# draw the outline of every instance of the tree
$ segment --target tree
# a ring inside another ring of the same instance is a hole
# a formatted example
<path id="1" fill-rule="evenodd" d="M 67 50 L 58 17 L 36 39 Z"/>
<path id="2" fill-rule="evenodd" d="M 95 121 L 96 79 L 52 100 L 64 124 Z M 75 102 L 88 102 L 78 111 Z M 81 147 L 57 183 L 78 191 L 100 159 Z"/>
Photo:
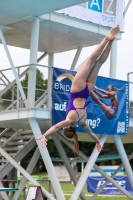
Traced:
<path id="1" fill-rule="evenodd" d="M 133 107 L 133 101 L 130 101 L 130 107 Z"/>
<path id="2" fill-rule="evenodd" d="M 12 89 L 9 89 L 7 92 L 2 95 L 2 99 L 5 99 L 1 101 L 3 102 L 1 102 L 3 107 L 4 107 L 5 110 L 8 106 L 10 106 L 12 102 L 11 103 L 12 97 Z M 14 100 L 16 100 L 16 97 L 14 97 Z M 15 86 L 16 86 L 16 85 L 15 84 Z M 14 86 L 14 88 L 15 88 L 15 87 Z"/>
<path id="3" fill-rule="evenodd" d="M 44 78 L 43 73 L 38 69 L 37 68 L 36 77 L 36 91 L 35 100 L 37 100 L 44 92 L 47 88 L 47 78 L 45 81 Z M 28 79 L 28 75 L 27 73 L 25 77 L 21 82 L 21 83 L 24 88 L 25 95 L 27 96 Z M 38 89 L 40 90 L 37 90 Z"/>

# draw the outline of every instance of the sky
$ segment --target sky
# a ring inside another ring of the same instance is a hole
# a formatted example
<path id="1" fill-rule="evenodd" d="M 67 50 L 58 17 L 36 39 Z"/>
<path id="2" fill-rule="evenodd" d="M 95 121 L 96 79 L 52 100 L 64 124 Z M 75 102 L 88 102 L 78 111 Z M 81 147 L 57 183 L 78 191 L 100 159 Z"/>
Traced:
<path id="1" fill-rule="evenodd" d="M 133 1 L 132 1 L 128 10 L 125 17 L 124 33 L 122 35 L 122 40 L 118 41 L 117 58 L 117 65 L 116 78 L 122 80 L 127 80 L 127 73 L 132 72 L 133 72 Z M 61 68 L 70 69 L 73 60 L 76 52 L 76 50 L 55 54 L 54 59 L 54 66 L 57 67 Z M 24 65 L 29 63 L 29 50 L 15 47 L 8 46 L 15 66 L 17 66 Z M 0 43 L 0 53 L 1 51 L 0 58 L 0 68 L 3 69 L 10 68 L 5 52 L 2 45 Z M 83 48 L 83 49 L 80 56 L 76 66 L 78 66 L 89 56 L 96 46 L 92 46 L 94 47 L 89 47 Z M 109 77 L 110 58 L 109 57 L 105 63 L 104 63 L 99 72 L 99 75 L 102 76 Z M 130 84 L 130 100 L 133 100 L 133 89 L 133 84 Z M 41 61 L 40 64 L 47 65 L 48 65 L 48 59 L 47 57 Z M 132 81 L 133 83 L 133 73 L 130 77 L 130 81 Z M 10 72 L 10 78 L 13 79 L 13 75 L 11 71 Z M 39 52 L 38 52 L 38 57 L 39 57 L 43 54 Z M 48 78 L 45 76 L 47 76 L 45 72 L 44 73 L 45 78 Z M 127 0 L 125 1 L 128 2 Z"/>

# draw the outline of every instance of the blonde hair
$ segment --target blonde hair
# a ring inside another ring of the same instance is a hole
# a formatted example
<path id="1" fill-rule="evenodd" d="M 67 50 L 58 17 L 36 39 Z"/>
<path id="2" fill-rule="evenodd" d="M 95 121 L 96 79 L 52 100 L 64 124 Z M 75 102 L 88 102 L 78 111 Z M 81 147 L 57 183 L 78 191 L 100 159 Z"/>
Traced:
<path id="1" fill-rule="evenodd" d="M 112 91 L 119 91 L 123 92 L 123 89 L 121 89 L 117 88 L 110 84 L 109 83 L 108 88 L 110 86 L 112 89 Z"/>
<path id="2" fill-rule="evenodd" d="M 70 126 L 64 129 L 64 134 L 67 138 L 72 139 L 73 137 L 74 143 L 74 151 L 79 157 L 80 155 L 79 147 L 78 140 L 78 136 L 76 132 L 76 128 L 72 126 Z"/>

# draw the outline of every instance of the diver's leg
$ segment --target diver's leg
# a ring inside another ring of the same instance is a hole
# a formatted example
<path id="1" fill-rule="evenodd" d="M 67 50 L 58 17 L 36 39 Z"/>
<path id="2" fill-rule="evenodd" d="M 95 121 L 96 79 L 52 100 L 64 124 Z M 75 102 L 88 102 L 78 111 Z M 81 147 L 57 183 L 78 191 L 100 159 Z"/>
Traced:
<path id="1" fill-rule="evenodd" d="M 74 92 L 80 91 L 81 90 L 85 87 L 86 83 L 88 80 L 90 74 L 94 66 L 95 66 L 98 59 L 103 52 L 103 50 L 108 42 L 113 39 L 116 38 L 117 35 L 119 30 L 119 26 L 118 25 L 116 26 L 110 30 L 108 34 L 96 48 L 93 52 L 88 59 L 79 70 L 76 75 L 72 83 L 71 91 Z M 94 75 L 97 76 L 97 74 Z"/>
<path id="2" fill-rule="evenodd" d="M 111 42 L 110 40 L 104 49 L 101 55 L 96 62 L 96 63 L 89 76 L 87 80 L 87 82 L 90 92 L 93 87 L 95 83 L 99 70 L 102 65 L 107 59 L 109 55 L 111 47 L 113 40 L 111 40 Z"/>
<path id="3" fill-rule="evenodd" d="M 111 107 L 109 106 L 105 103 L 97 96 L 93 90 L 92 90 L 90 95 L 93 101 L 98 105 L 99 105 L 99 106 L 104 113 L 108 119 L 112 119 L 113 118 L 115 113 L 113 109 L 109 108 Z"/>

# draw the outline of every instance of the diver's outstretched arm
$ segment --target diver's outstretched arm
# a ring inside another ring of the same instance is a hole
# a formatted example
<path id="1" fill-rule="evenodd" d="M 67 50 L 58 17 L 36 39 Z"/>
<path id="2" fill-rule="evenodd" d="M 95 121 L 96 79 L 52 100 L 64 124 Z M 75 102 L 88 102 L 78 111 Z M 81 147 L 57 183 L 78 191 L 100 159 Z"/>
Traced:
<path id="1" fill-rule="evenodd" d="M 100 91 L 104 93 L 104 94 L 108 94 L 108 91 L 105 90 L 97 87 L 95 85 L 94 87 L 95 89 Z"/>
<path id="2" fill-rule="evenodd" d="M 88 124 L 86 122 L 82 125 L 80 125 L 90 136 L 96 143 L 96 147 L 99 153 L 100 151 L 101 153 L 102 147 L 100 141 L 97 136 L 93 133 Z"/>
<path id="3" fill-rule="evenodd" d="M 46 136 L 53 133 L 57 132 L 60 128 L 68 126 L 71 124 L 71 121 L 67 119 L 65 120 L 64 120 L 54 125 L 47 131 L 42 135 L 39 137 L 34 139 L 39 140 L 40 140 L 40 141 L 42 145 L 42 147 L 46 147 L 47 143 L 47 141 Z"/>
<path id="4" fill-rule="evenodd" d="M 109 98 L 109 97 L 106 93 L 104 94 L 101 93 L 96 90 L 92 90 L 101 97 L 104 98 Z M 91 92 L 92 94 L 92 91 Z"/>

